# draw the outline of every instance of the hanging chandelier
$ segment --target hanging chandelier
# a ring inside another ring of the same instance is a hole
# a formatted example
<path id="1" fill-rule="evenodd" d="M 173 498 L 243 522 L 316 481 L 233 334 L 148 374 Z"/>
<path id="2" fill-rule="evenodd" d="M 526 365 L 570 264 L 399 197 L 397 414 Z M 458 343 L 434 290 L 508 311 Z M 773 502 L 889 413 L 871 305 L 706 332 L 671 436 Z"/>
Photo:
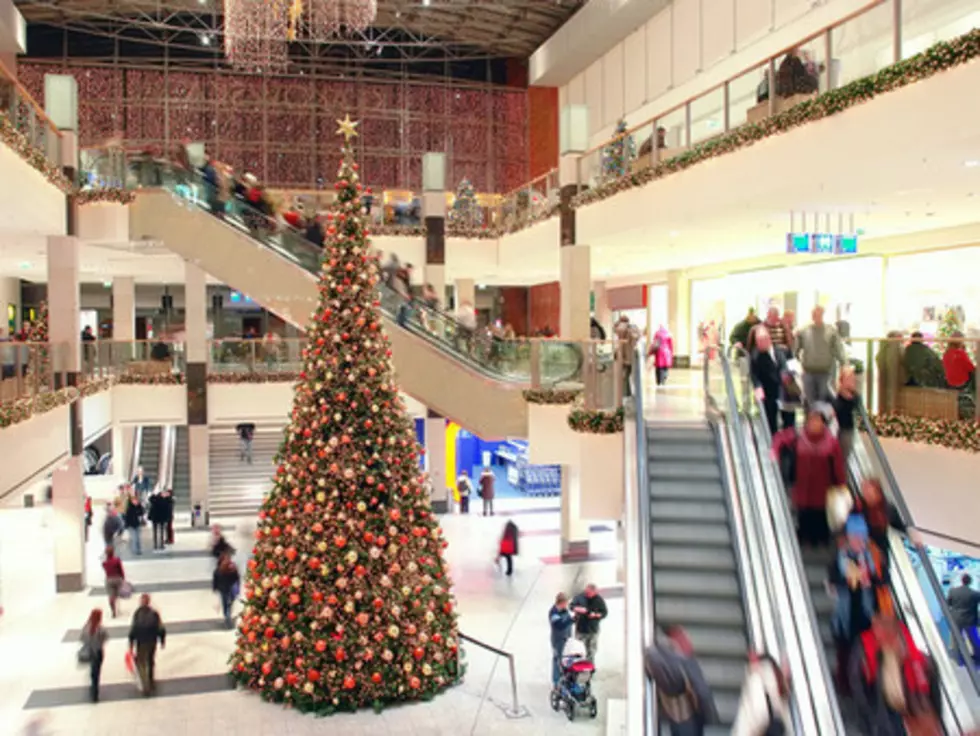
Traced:
<path id="1" fill-rule="evenodd" d="M 290 29 L 289 13 L 290 5 L 289 0 L 224 0 L 224 44 L 226 57 L 234 68 L 244 71 L 262 73 L 275 73 L 285 71 L 288 61 L 288 45 Z"/>
<path id="2" fill-rule="evenodd" d="M 309 40 L 316 42 L 324 42 L 345 32 L 362 32 L 373 24 L 377 16 L 377 0 L 293 0 L 290 12 L 290 33 L 295 38 L 300 36 L 300 28 L 305 25 Z"/>

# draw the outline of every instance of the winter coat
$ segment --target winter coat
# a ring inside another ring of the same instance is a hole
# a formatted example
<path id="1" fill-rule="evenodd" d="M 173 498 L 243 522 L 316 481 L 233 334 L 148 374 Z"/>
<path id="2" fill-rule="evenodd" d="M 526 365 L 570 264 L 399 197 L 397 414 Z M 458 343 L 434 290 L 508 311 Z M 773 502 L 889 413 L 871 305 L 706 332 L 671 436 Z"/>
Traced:
<path id="1" fill-rule="evenodd" d="M 159 639 L 160 645 L 165 644 L 166 630 L 157 611 L 149 606 L 140 606 L 133 615 L 128 639 L 131 646 L 135 643 L 146 644 L 155 644 Z"/>
<path id="2" fill-rule="evenodd" d="M 124 518 L 126 528 L 134 529 L 141 527 L 144 514 L 144 509 L 142 505 L 139 501 L 134 501 L 130 499 L 126 507 Z"/>
<path id="3" fill-rule="evenodd" d="M 646 650 L 644 658 L 647 675 L 656 684 L 659 710 L 662 720 L 672 724 L 686 723 L 703 725 L 717 723 L 719 719 L 712 691 L 706 680 L 698 662 L 692 657 L 685 656 L 671 641 L 661 641 Z"/>
<path id="4" fill-rule="evenodd" d="M 843 485 L 846 481 L 842 453 L 837 439 L 825 428 L 820 437 L 811 437 L 804 431 L 798 433 L 794 428 L 788 428 L 777 433 L 773 438 L 773 451 L 777 456 L 785 449 L 795 453 L 796 478 L 790 494 L 796 509 L 825 509 L 827 493 L 832 486 Z"/>
<path id="5" fill-rule="evenodd" d="M 671 368 L 673 365 L 674 349 L 674 345 L 672 337 L 666 328 L 660 328 L 654 335 L 654 344 L 658 344 L 658 349 L 654 351 L 655 367 L 660 368 Z"/>
<path id="6" fill-rule="evenodd" d="M 149 497 L 149 509 L 147 517 L 150 522 L 156 524 L 163 524 L 167 523 L 168 513 L 168 504 L 167 500 L 163 495 L 158 493 Z"/>
<path id="7" fill-rule="evenodd" d="M 116 513 L 106 515 L 102 528 L 103 538 L 106 544 L 111 544 L 116 535 L 121 532 L 124 527 L 124 523 L 122 518 Z"/>
<path id="8" fill-rule="evenodd" d="M 600 621 L 608 615 L 608 609 L 602 596 L 597 593 L 590 598 L 583 593 L 574 597 L 569 607 L 575 614 L 575 633 L 582 635 L 599 633 Z M 586 614 L 581 614 L 574 610 L 581 608 L 586 609 Z M 593 617 L 588 614 L 599 614 L 598 617 Z"/>
<path id="9" fill-rule="evenodd" d="M 980 606 L 980 593 L 969 586 L 963 585 L 952 588 L 948 593 L 947 600 L 950 610 L 951 617 L 958 629 L 969 629 L 978 626 L 978 606 Z"/>
<path id="10" fill-rule="evenodd" d="M 213 574 L 212 585 L 212 590 L 223 595 L 232 595 L 240 585 L 240 575 L 237 567 L 233 564 L 229 564 L 223 566 L 219 565 L 215 570 Z"/>
<path id="11" fill-rule="evenodd" d="M 794 736 L 793 725 L 788 703 L 780 691 L 778 674 L 773 670 L 773 664 L 767 660 L 762 660 L 749 666 L 742 688 L 737 712 L 730 736 L 764 736 L 771 723 L 776 719 L 780 720 L 785 727 L 787 736 Z"/>
<path id="12" fill-rule="evenodd" d="M 551 646 L 554 651 L 561 653 L 566 643 L 571 636 L 574 621 L 572 615 L 567 607 L 564 609 L 560 609 L 556 606 L 552 606 L 549 612 L 549 620 L 551 632 L 550 636 Z"/>
<path id="13" fill-rule="evenodd" d="M 493 500 L 495 496 L 495 476 L 491 473 L 482 473 L 479 479 L 480 497 L 486 500 Z"/>

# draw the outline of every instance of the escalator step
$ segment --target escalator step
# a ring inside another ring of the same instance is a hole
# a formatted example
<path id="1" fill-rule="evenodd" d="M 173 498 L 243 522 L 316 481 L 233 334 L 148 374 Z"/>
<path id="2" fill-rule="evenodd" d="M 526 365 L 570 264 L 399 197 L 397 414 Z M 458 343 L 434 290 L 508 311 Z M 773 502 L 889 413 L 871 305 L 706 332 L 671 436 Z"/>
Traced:
<path id="1" fill-rule="evenodd" d="M 649 487 L 651 498 L 656 499 L 687 499 L 723 501 L 723 487 L 717 479 L 706 479 L 668 480 L 652 479 Z"/>
<path id="2" fill-rule="evenodd" d="M 658 572 L 663 569 L 685 570 L 690 572 L 701 571 L 709 571 L 728 572 L 734 576 L 736 572 L 735 558 L 731 548 L 722 547 L 699 547 L 695 548 L 671 545 L 652 544 L 652 557 L 653 569 Z"/>
<path id="3" fill-rule="evenodd" d="M 663 459 L 668 460 L 680 459 L 717 462 L 717 448 L 713 444 L 696 444 L 662 443 L 651 441 L 648 445 L 648 456 L 653 460 Z"/>
<path id="4" fill-rule="evenodd" d="M 670 544 L 706 546 L 719 546 L 731 549 L 732 540 L 729 527 L 725 524 L 691 523 L 675 523 L 654 521 L 651 525 L 651 539 L 654 544 Z"/>
<path id="5" fill-rule="evenodd" d="M 737 598 L 727 599 L 714 599 L 686 596 L 662 596 L 655 594 L 655 614 L 660 625 L 673 624 L 685 625 L 700 624 L 728 627 L 737 632 L 743 632 L 744 618 L 741 600 Z"/>
<path id="6" fill-rule="evenodd" d="M 720 499 L 714 503 L 702 501 L 671 501 L 652 500 L 650 506 L 650 516 L 659 522 L 668 521 L 679 521 L 717 523 L 726 523 L 728 516 L 727 509 Z"/>
<path id="7" fill-rule="evenodd" d="M 653 458 L 648 465 L 651 484 L 662 480 L 715 479 L 721 481 L 721 468 L 715 462 L 685 462 L 681 459 L 665 459 Z"/>
<path id="8" fill-rule="evenodd" d="M 748 647 L 747 639 L 743 632 L 736 631 L 732 629 L 699 625 L 686 625 L 685 629 L 696 652 L 710 652 L 717 657 L 727 657 L 744 661 Z"/>
<path id="9" fill-rule="evenodd" d="M 647 442 L 688 444 L 695 443 L 715 444 L 714 433 L 708 425 L 684 425 L 654 424 L 648 423 L 647 428 Z"/>
<path id="10" fill-rule="evenodd" d="M 706 678 L 715 690 L 726 690 L 739 692 L 745 676 L 746 659 L 719 658 L 714 657 L 710 652 L 696 651 L 698 661 Z"/>
<path id="11" fill-rule="evenodd" d="M 654 583 L 657 594 L 666 595 L 701 596 L 713 598 L 737 598 L 740 594 L 740 589 L 736 577 L 728 573 L 701 573 L 695 576 L 686 571 L 673 571 L 657 570 Z"/>

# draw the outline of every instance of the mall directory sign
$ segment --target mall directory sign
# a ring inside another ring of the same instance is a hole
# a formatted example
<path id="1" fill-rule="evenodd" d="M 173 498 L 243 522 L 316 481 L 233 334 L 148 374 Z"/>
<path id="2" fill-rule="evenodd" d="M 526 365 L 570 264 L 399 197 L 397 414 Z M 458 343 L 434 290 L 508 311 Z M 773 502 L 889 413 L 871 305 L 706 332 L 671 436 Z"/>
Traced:
<path id="1" fill-rule="evenodd" d="M 813 233 L 787 233 L 786 240 L 787 254 L 852 255 L 856 254 L 858 249 L 857 244 L 858 236 L 851 234 Z"/>

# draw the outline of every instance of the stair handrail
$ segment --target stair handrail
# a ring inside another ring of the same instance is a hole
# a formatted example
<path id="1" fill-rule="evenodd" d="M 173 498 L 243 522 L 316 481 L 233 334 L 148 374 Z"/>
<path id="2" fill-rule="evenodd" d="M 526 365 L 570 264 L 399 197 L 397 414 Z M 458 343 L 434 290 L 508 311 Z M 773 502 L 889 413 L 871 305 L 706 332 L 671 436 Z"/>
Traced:
<path id="1" fill-rule="evenodd" d="M 493 646 L 473 637 L 467 635 L 462 632 L 458 632 L 458 637 L 460 641 L 468 642 L 507 660 L 511 685 L 512 706 L 506 711 L 508 718 L 523 718 L 529 715 L 527 708 L 521 706 L 519 702 L 516 669 L 516 658 L 514 654 L 505 650 Z M 458 663 L 457 672 L 461 671 Z M 458 651 L 462 651 L 461 647 Z"/>
<path id="2" fill-rule="evenodd" d="M 162 491 L 170 487 L 170 476 L 173 451 L 173 445 L 175 432 L 172 425 L 161 426 L 161 440 L 157 479 L 154 487 L 157 492 Z"/>
<path id="3" fill-rule="evenodd" d="M 134 430 L 133 435 L 133 449 L 127 476 L 122 480 L 127 484 L 136 476 L 136 470 L 140 464 L 142 447 L 143 429 L 143 425 L 137 425 Z M 122 431 L 120 428 L 118 431 Z"/>
<path id="4" fill-rule="evenodd" d="M 845 733 L 845 727 L 827 659 L 816 647 L 822 642 L 799 545 L 795 541 L 795 530 L 786 490 L 781 477 L 770 460 L 771 446 L 771 434 L 761 401 L 755 396 L 754 401 L 759 415 L 747 417 L 755 442 L 763 486 L 768 497 L 768 510 L 773 523 L 774 535 L 779 547 L 776 557 L 783 568 L 789 594 L 789 606 L 792 612 L 793 626 L 797 635 L 808 685 L 804 694 L 811 699 L 822 733 Z"/>
<path id="5" fill-rule="evenodd" d="M 906 525 L 915 528 L 913 517 L 901 491 L 898 481 L 878 437 L 862 399 L 858 397 L 857 404 L 862 426 L 871 446 L 876 466 L 885 477 L 892 501 Z M 937 600 L 943 618 L 952 622 L 952 616 L 939 580 L 932 565 L 924 546 L 913 545 L 930 587 Z M 972 661 L 961 631 L 950 627 L 953 646 L 957 655 L 965 662 Z M 980 695 L 980 677 L 974 667 L 966 667 L 969 680 L 976 694 Z"/>
<path id="6" fill-rule="evenodd" d="M 633 370 L 630 378 L 632 397 L 626 401 L 628 428 L 636 431 L 626 431 L 625 474 L 625 518 L 626 550 L 636 550 L 636 554 L 627 553 L 625 597 L 626 601 L 626 631 L 640 631 L 639 648 L 630 636 L 626 636 L 627 714 L 627 733 L 652 735 L 657 733 L 658 712 L 655 685 L 646 675 L 644 658 L 646 650 L 655 643 L 656 626 L 652 577 L 653 555 L 650 524 L 650 500 L 647 429 L 644 411 L 644 369 Z M 644 366 L 646 349 L 643 339 L 637 341 L 633 358 L 635 366 Z M 631 601 L 635 593 L 637 606 Z M 635 423 L 635 427 L 628 427 L 630 422 Z"/>

